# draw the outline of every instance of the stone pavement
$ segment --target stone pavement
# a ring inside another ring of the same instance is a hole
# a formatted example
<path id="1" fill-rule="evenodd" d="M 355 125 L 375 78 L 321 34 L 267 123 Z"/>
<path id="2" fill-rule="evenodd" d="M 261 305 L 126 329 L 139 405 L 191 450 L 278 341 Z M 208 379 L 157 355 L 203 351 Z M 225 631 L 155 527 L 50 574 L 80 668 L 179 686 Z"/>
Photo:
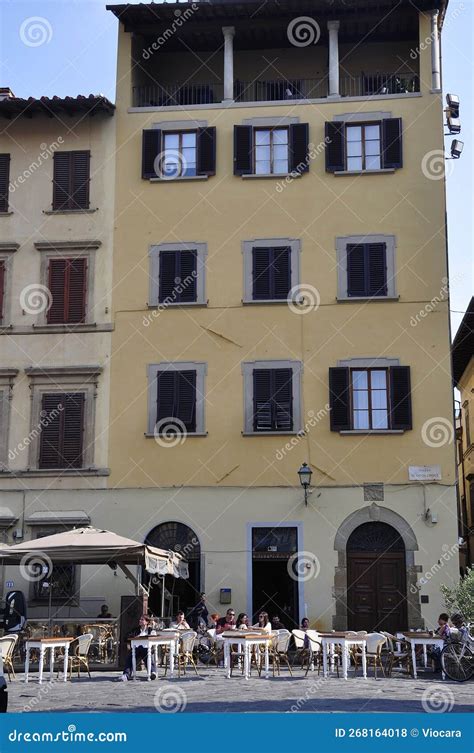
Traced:
<path id="1" fill-rule="evenodd" d="M 147 682 L 144 671 L 140 672 L 138 680 L 125 683 L 117 682 L 118 672 L 93 672 L 91 680 L 85 675 L 65 683 L 60 680 L 38 684 L 35 672 L 27 685 L 20 673 L 12 683 L 8 683 L 9 699 L 8 711 L 103 712 L 275 712 L 412 712 L 435 711 L 472 712 L 474 708 L 473 682 L 454 683 L 431 673 L 425 673 L 416 680 L 400 675 L 387 679 L 374 679 L 372 674 L 365 682 L 360 676 L 354 677 L 352 670 L 347 681 L 333 677 L 324 680 L 317 672 L 310 673 L 306 679 L 300 669 L 295 669 L 293 678 L 284 670 L 280 676 L 266 680 L 255 675 L 249 681 L 238 675 L 226 680 L 222 669 L 199 667 L 199 678 L 190 674 L 169 680 L 159 676 L 155 681 Z"/>

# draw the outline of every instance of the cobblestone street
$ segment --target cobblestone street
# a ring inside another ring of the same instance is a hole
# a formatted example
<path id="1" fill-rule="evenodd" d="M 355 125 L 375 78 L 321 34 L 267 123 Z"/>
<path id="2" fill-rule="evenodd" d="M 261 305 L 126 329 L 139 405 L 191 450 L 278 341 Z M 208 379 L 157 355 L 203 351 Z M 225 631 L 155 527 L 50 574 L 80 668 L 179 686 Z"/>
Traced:
<path id="1" fill-rule="evenodd" d="M 56 680 L 38 685 L 35 673 L 27 686 L 19 674 L 16 680 L 8 684 L 9 698 L 9 712 L 59 711 L 70 712 L 149 712 L 153 711 L 220 712 L 414 712 L 433 711 L 472 712 L 474 708 L 473 683 L 457 684 L 428 674 L 415 680 L 400 676 L 389 679 L 355 678 L 350 675 L 347 681 L 333 677 L 324 680 L 315 673 L 306 677 L 298 669 L 292 679 L 286 674 L 267 680 L 255 676 L 246 681 L 241 675 L 226 679 L 222 670 L 199 668 L 199 677 L 190 675 L 170 680 L 159 677 L 154 682 L 147 682 L 143 672 L 137 680 L 126 683 L 117 682 L 118 673 L 94 673 L 91 681 L 85 676 L 65 683 Z"/>

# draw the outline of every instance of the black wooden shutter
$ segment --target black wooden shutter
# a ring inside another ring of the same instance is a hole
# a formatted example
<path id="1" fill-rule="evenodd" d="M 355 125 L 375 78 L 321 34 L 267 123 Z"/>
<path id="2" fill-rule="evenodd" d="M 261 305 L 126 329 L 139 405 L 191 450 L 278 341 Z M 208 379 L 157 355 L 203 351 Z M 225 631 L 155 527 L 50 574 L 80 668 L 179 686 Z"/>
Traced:
<path id="1" fill-rule="evenodd" d="M 402 118 L 389 118 L 381 121 L 382 125 L 382 168 L 401 168 L 403 164 L 402 153 Z"/>
<path id="2" fill-rule="evenodd" d="M 390 429 L 407 430 L 412 429 L 411 383 L 410 378 L 410 367 L 406 366 L 394 366 L 389 369 L 390 387 Z"/>
<path id="3" fill-rule="evenodd" d="M 159 371 L 157 375 L 157 424 L 162 420 L 164 424 L 166 419 L 169 419 L 174 416 L 175 406 L 175 393 L 174 376 L 175 372 L 171 371 Z"/>
<path id="4" fill-rule="evenodd" d="M 362 297 L 367 295 L 366 286 L 366 270 L 365 266 L 366 262 L 365 248 L 364 244 L 347 244 L 347 271 L 348 293 L 348 297 Z"/>
<path id="5" fill-rule="evenodd" d="M 237 125 L 234 128 L 234 174 L 239 175 L 252 174 L 252 153 L 253 151 L 252 136 L 253 131 L 251 126 Z"/>
<path id="6" fill-rule="evenodd" d="M 197 129 L 197 173 L 200 175 L 215 175 L 216 171 L 216 127 L 207 127 Z"/>
<path id="7" fill-rule="evenodd" d="M 145 129 L 142 133 L 142 179 L 158 178 L 154 166 L 156 157 L 161 153 L 161 129 Z"/>
<path id="8" fill-rule="evenodd" d="M 291 287 L 291 253 L 290 248 L 286 247 L 273 248 L 272 271 L 272 289 L 271 294 L 273 299 L 279 299 L 283 300 L 287 298 Z"/>
<path id="9" fill-rule="evenodd" d="M 2 153 L 4 154 L 0 154 L 0 212 L 8 212 L 9 200 L 9 185 L 10 163 L 10 154 Z"/>
<path id="10" fill-rule="evenodd" d="M 175 280 L 177 276 L 177 260 L 178 252 L 170 250 L 168 251 L 161 251 L 159 257 L 159 302 L 164 302 L 166 299 L 168 303 L 172 303 L 176 301 L 176 285 Z"/>
<path id="11" fill-rule="evenodd" d="M 267 248 L 253 248 L 252 253 L 253 295 L 253 299 L 260 300 L 270 299 L 271 295 L 270 286 L 270 257 L 271 249 Z"/>
<path id="12" fill-rule="evenodd" d="M 84 322 L 86 311 L 86 295 L 87 261 L 86 257 L 68 260 L 66 273 L 67 293 L 67 305 L 66 314 L 67 316 L 66 323 L 79 323 Z"/>
<path id="13" fill-rule="evenodd" d="M 0 262 L 0 321 L 3 322 L 4 314 L 3 310 L 4 304 L 4 299 L 5 279 L 6 275 L 5 274 L 5 263 L 2 259 Z"/>
<path id="14" fill-rule="evenodd" d="M 197 252 L 192 250 L 177 251 L 179 263 L 178 277 L 180 281 L 179 287 L 180 291 L 178 295 L 178 300 L 183 303 L 188 302 L 195 302 L 197 298 L 196 294 Z"/>
<path id="15" fill-rule="evenodd" d="M 273 427 L 272 420 L 272 390 L 271 369 L 254 369 L 253 374 L 253 406 L 254 422 L 253 427 L 254 431 L 271 431 Z"/>
<path id="16" fill-rule="evenodd" d="M 330 427 L 331 431 L 346 431 L 351 429 L 350 402 L 350 384 L 349 386 L 350 375 L 349 368 L 345 367 L 330 367 L 329 372 L 330 418 Z"/>
<path id="17" fill-rule="evenodd" d="M 293 374 L 292 369 L 274 369 L 272 372 L 274 396 L 273 400 L 274 406 L 274 426 L 276 431 L 291 431 L 293 427 Z"/>
<path id="18" fill-rule="evenodd" d="M 83 463 L 82 459 L 85 393 L 67 393 L 65 394 L 47 394 L 42 396 L 42 408 L 39 465 L 40 468 L 81 468 Z"/>
<path id="19" fill-rule="evenodd" d="M 71 152 L 55 152 L 53 156 L 54 161 L 53 172 L 53 200 L 52 204 L 53 210 L 57 210 L 68 209 L 70 205 L 71 160 Z"/>
<path id="20" fill-rule="evenodd" d="M 271 431 L 291 431 L 293 424 L 293 396 L 292 369 L 255 369 L 253 373 L 253 412 L 254 416 L 253 429 L 260 432 Z"/>
<path id="21" fill-rule="evenodd" d="M 387 295 L 387 278 L 386 255 L 386 244 L 382 243 L 366 244 L 366 255 L 368 272 L 367 273 L 367 287 L 369 296 L 378 296 L 382 297 Z"/>
<path id="22" fill-rule="evenodd" d="M 85 393 L 69 393 L 64 396 L 63 444 L 62 449 L 62 458 L 63 464 L 61 467 L 81 468 L 83 464 L 83 459 L 82 457 L 83 447 L 84 411 Z"/>
<path id="23" fill-rule="evenodd" d="M 309 171 L 309 124 L 303 123 L 290 125 L 289 132 L 289 145 L 290 167 L 290 172 L 295 172 L 299 174 Z"/>
<path id="24" fill-rule="evenodd" d="M 89 203 L 90 166 L 90 151 L 75 151 L 71 153 L 71 195 L 69 204 L 69 208 L 74 209 L 89 209 Z"/>
<path id="25" fill-rule="evenodd" d="M 52 298 L 52 304 L 47 313 L 47 319 L 48 323 L 65 323 L 66 319 L 65 301 L 66 293 L 66 271 L 67 261 L 64 259 L 50 259 L 49 264 L 49 280 L 48 285 Z"/>
<path id="26" fill-rule="evenodd" d="M 158 372 L 157 379 L 157 423 L 163 422 L 160 428 L 164 430 L 172 426 L 172 419 L 181 420 L 187 431 L 192 432 L 196 430 L 196 371 L 192 370 L 185 371 L 168 371 Z"/>
<path id="27" fill-rule="evenodd" d="M 197 298 L 197 252 L 192 250 L 186 251 L 169 250 L 160 252 L 159 286 L 159 302 L 175 303 L 184 302 L 195 302 Z"/>
<path id="28" fill-rule="evenodd" d="M 326 171 L 329 172 L 343 171 L 345 168 L 345 147 L 344 143 L 345 135 L 345 130 L 344 123 L 338 122 L 325 122 L 325 133 L 326 147 L 325 151 L 326 163 Z"/>

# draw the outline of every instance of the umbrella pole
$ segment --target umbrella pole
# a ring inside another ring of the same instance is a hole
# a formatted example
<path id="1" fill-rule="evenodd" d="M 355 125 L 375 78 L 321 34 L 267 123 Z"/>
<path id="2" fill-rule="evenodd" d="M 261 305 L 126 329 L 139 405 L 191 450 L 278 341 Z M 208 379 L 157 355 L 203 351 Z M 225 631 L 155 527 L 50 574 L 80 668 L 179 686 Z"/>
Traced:
<path id="1" fill-rule="evenodd" d="M 49 585 L 49 589 L 48 612 L 48 627 L 49 635 L 52 636 L 52 595 L 53 585 L 52 578 L 50 578 Z"/>
<path id="2" fill-rule="evenodd" d="M 162 579 L 162 588 L 161 609 L 161 614 L 162 620 L 165 616 L 164 612 L 165 610 L 165 577 L 163 574 Z"/>

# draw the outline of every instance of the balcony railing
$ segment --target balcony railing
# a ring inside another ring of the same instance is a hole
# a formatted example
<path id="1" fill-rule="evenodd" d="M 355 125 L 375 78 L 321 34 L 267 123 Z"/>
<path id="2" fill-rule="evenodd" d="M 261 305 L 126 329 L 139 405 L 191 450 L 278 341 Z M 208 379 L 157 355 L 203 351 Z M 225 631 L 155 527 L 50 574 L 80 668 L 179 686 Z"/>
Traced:
<path id="1" fill-rule="evenodd" d="M 312 79 L 295 79 L 257 80 L 250 82 L 234 81 L 234 100 L 238 102 L 261 102 L 322 99 L 328 97 L 328 77 Z M 165 85 L 156 84 L 133 87 L 133 107 L 169 107 L 212 104 L 223 102 L 223 83 L 201 83 L 185 84 L 174 83 Z M 419 92 L 419 78 L 414 72 L 362 74 L 354 76 L 341 76 L 340 81 L 340 96 L 345 97 L 362 97 Z"/>

